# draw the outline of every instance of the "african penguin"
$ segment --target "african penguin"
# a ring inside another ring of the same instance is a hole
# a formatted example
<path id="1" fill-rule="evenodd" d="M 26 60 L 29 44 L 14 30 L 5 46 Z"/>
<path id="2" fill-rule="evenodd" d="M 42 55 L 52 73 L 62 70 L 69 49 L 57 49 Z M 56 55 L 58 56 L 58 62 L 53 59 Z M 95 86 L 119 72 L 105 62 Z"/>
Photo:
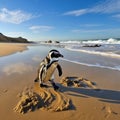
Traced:
<path id="1" fill-rule="evenodd" d="M 48 54 L 45 58 L 46 59 L 43 59 L 39 66 L 36 79 L 34 80 L 35 82 L 39 81 L 40 85 L 40 87 L 46 87 L 48 86 L 44 84 L 44 80 L 47 76 L 47 72 L 50 72 L 47 70 L 51 68 L 49 67 L 52 67 L 53 64 L 57 63 L 56 69 L 57 67 L 59 75 L 60 77 L 62 74 L 62 69 L 60 65 L 58 63 L 60 57 L 64 57 L 63 56 L 58 50 L 52 49 L 54 50 L 50 50 Z M 55 84 L 54 79 L 54 73 L 50 76 L 49 80 L 51 83 L 55 91 L 56 90 L 60 88 Z"/>

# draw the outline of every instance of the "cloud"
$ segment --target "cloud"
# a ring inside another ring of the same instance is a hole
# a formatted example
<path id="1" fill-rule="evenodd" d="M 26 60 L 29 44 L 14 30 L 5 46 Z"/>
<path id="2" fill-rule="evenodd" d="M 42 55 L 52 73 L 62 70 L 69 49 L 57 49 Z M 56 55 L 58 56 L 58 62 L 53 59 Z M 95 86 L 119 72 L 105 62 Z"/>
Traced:
<path id="1" fill-rule="evenodd" d="M 23 32 L 7 32 L 6 35 L 14 37 L 24 36 L 26 34 Z"/>
<path id="2" fill-rule="evenodd" d="M 77 34 L 82 33 L 96 33 L 109 32 L 114 32 L 112 31 L 116 32 L 119 32 L 120 30 L 120 29 L 98 29 L 94 30 L 96 29 L 92 30 L 94 29 L 87 30 L 77 29 L 75 29 L 73 30 L 70 31 L 74 33 L 79 33 Z"/>
<path id="3" fill-rule="evenodd" d="M 79 26 L 86 27 L 96 27 L 103 26 L 103 24 L 82 24 Z"/>
<path id="4" fill-rule="evenodd" d="M 52 26 L 32 26 L 28 28 L 34 32 L 45 31 L 49 31 L 55 28 Z"/>
<path id="5" fill-rule="evenodd" d="M 106 0 L 106 1 L 98 5 L 93 7 L 93 8 L 90 9 L 90 12 L 101 13 L 113 13 L 120 12 L 120 0 Z"/>
<path id="6" fill-rule="evenodd" d="M 16 64 L 11 64 L 6 66 L 3 68 L 3 72 L 4 72 L 8 75 L 15 74 L 13 73 L 22 74 L 26 72 L 34 70 L 32 69 L 34 68 L 30 65 L 23 63 L 14 63 Z"/>
<path id="7" fill-rule="evenodd" d="M 79 16 L 87 13 L 88 11 L 88 9 L 79 9 L 81 10 L 77 10 L 69 11 L 63 14 L 64 15 L 72 15 Z"/>
<path id="8" fill-rule="evenodd" d="M 33 16 L 31 14 L 23 12 L 24 11 L 19 10 L 15 10 L 11 11 L 6 8 L 2 8 L 0 11 L 0 21 L 5 22 L 16 24 L 19 24 L 25 21 L 30 20 Z"/>
<path id="9" fill-rule="evenodd" d="M 115 14 L 117 15 L 114 15 L 111 17 L 120 18 L 120 14 Z"/>
<path id="10" fill-rule="evenodd" d="M 64 15 L 68 15 L 79 16 L 90 13 L 101 13 L 106 14 L 115 13 L 119 13 L 120 11 L 120 0 L 107 0 L 104 2 L 102 2 L 98 4 L 97 5 L 90 8 L 81 9 L 77 10 L 69 11 L 62 14 Z"/>

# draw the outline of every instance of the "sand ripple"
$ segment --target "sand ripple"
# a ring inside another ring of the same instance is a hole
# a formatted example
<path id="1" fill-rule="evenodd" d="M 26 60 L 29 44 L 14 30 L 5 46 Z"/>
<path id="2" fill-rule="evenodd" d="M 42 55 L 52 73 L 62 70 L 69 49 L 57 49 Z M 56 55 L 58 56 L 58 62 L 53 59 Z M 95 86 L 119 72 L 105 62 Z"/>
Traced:
<path id="1" fill-rule="evenodd" d="M 63 93 L 56 91 L 55 92 L 53 88 L 40 88 L 38 83 L 35 83 L 34 88 L 34 90 L 32 90 L 28 89 L 28 90 L 23 92 L 20 98 L 21 98 L 20 100 L 14 109 L 15 111 L 23 114 L 30 111 L 34 111 L 38 109 L 43 110 L 52 111 L 56 112 L 57 111 L 61 111 L 70 109 L 71 103 L 70 99 Z"/>

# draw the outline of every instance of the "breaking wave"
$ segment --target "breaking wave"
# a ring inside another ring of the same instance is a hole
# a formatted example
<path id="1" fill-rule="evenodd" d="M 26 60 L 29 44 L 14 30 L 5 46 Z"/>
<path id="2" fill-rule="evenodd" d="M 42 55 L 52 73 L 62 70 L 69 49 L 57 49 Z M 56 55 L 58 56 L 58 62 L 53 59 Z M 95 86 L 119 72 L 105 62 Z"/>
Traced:
<path id="1" fill-rule="evenodd" d="M 108 38 L 110 39 L 102 39 L 98 40 L 100 39 L 96 40 L 75 40 L 77 41 L 73 40 L 75 41 L 71 40 L 65 41 L 61 41 L 61 43 L 66 44 L 120 44 L 120 39 Z"/>
<path id="2" fill-rule="evenodd" d="M 105 52 L 97 51 L 89 50 L 79 49 L 75 49 L 68 47 L 64 47 L 67 49 L 73 51 L 77 51 L 86 53 L 91 54 L 99 55 L 104 56 L 115 58 L 120 58 L 120 55 L 113 52 Z"/>

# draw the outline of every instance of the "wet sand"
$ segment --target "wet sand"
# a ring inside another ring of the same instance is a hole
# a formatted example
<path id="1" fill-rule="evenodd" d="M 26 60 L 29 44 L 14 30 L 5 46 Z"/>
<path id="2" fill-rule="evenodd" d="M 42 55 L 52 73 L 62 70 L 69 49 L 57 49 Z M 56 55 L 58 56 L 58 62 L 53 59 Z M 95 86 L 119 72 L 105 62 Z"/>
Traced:
<path id="1" fill-rule="evenodd" d="M 0 57 L 3 56 L 9 55 L 17 52 L 21 52 L 27 49 L 27 44 L 22 44 L 18 43 L 14 44 L 16 43 L 0 43 Z"/>
<path id="2" fill-rule="evenodd" d="M 56 77 L 56 81 L 60 88 L 60 92 L 56 92 L 52 89 L 51 85 L 46 91 L 46 89 L 42 90 L 42 93 L 39 87 L 35 82 L 34 84 L 34 79 L 36 75 L 36 68 L 30 69 L 30 71 L 22 73 L 22 75 L 20 74 L 11 74 L 13 75 L 2 74 L 0 78 L 0 107 L 1 119 L 10 120 L 17 120 L 15 119 L 24 120 L 30 120 L 34 119 L 39 120 L 39 119 L 48 120 L 46 119 L 53 120 L 68 120 L 66 119 L 73 120 L 119 120 L 120 116 L 120 79 L 119 81 L 120 76 L 119 71 L 110 70 L 101 68 L 91 67 L 80 65 L 73 63 L 65 61 L 61 61 L 60 63 L 64 71 L 63 76 L 59 78 L 57 75 L 57 70 L 55 75 Z M 23 92 L 26 93 L 31 91 L 37 91 L 36 93 L 41 95 L 47 102 L 45 103 L 51 108 L 58 108 L 61 104 L 63 108 L 66 102 L 67 103 L 71 104 L 68 108 L 62 111 L 57 112 L 49 110 L 39 108 L 35 110 L 31 111 L 26 112 L 28 113 L 22 114 L 20 113 L 15 111 L 14 109 L 18 103 L 21 99 Z M 88 87 L 65 86 L 61 84 L 60 83 L 60 79 L 62 79 L 62 77 L 79 77 L 85 78 L 89 81 L 95 82 L 96 84 L 96 89 Z"/>

